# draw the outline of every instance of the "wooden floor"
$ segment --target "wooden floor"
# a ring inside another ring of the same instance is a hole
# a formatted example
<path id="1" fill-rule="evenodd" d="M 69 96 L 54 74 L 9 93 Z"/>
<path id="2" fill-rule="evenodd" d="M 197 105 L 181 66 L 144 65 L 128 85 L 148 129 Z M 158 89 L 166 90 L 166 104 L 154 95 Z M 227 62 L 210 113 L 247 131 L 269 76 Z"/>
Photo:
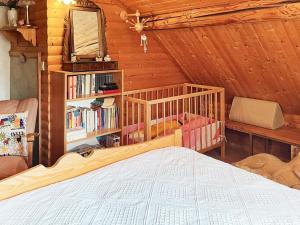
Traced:
<path id="1" fill-rule="evenodd" d="M 249 156 L 249 144 L 248 135 L 233 131 L 226 130 L 226 136 L 228 141 L 226 144 L 226 157 L 224 161 L 228 163 L 232 163 L 237 162 Z M 276 142 L 272 142 L 270 147 L 271 149 L 271 153 L 286 162 L 290 161 L 290 146 L 288 145 Z M 263 153 L 265 152 L 264 143 L 264 139 L 256 137 L 254 140 L 254 154 Z M 216 149 L 207 153 L 206 155 L 210 156 L 217 159 L 220 159 L 220 149 Z"/>

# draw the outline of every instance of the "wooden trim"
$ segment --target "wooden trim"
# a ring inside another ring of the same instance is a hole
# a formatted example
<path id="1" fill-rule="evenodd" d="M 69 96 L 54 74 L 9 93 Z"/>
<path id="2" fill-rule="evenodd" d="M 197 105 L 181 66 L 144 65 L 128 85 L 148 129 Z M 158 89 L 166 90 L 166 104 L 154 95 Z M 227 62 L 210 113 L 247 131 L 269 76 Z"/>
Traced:
<path id="1" fill-rule="evenodd" d="M 186 94 L 178 96 L 170 97 L 166 98 L 162 98 L 154 100 L 148 101 L 149 104 L 153 105 L 162 103 L 167 102 L 174 101 L 182 99 L 188 99 L 193 97 L 202 96 L 206 96 L 210 94 L 212 94 L 218 92 L 222 92 L 223 88 L 219 88 L 219 90 L 217 89 L 215 89 L 207 91 L 200 92 L 188 94 Z"/>
<path id="2" fill-rule="evenodd" d="M 86 74 L 100 74 L 115 73 L 123 73 L 123 70 L 104 70 L 102 71 L 90 71 L 78 72 L 62 71 L 55 71 L 55 72 L 65 76 L 79 75 Z"/>
<path id="3" fill-rule="evenodd" d="M 137 104 L 146 105 L 147 103 L 147 101 L 145 100 L 135 98 L 131 97 L 128 97 L 126 96 L 125 95 L 124 100 L 132 102 Z"/>
<path id="4" fill-rule="evenodd" d="M 149 22 L 147 24 L 152 30 L 193 27 L 202 26 L 224 25 L 234 23 L 257 22 L 273 20 L 288 19 L 295 19 L 300 18 L 300 3 L 297 3 L 289 1 L 277 1 L 273 3 L 263 5 L 262 3 L 256 3 L 260 5 L 250 7 L 246 5 L 242 6 L 237 5 L 234 7 L 216 7 L 219 9 L 196 9 L 183 12 L 175 13 L 171 13 L 150 18 Z"/>
<path id="5" fill-rule="evenodd" d="M 0 182 L 0 200 L 2 200 L 43 187 L 79 176 L 106 166 L 117 162 L 123 160 L 157 149 L 172 146 L 182 146 L 182 133 L 180 129 L 172 135 L 140 144 L 125 146 L 109 149 L 94 151 L 89 156 L 85 158 L 76 153 L 69 153 L 61 157 L 54 166 L 47 168 L 41 165 L 35 167 L 12 177 L 4 180 Z"/>
<path id="6" fill-rule="evenodd" d="M 177 84 L 173 85 L 162 86 L 151 88 L 141 89 L 129 91 L 124 92 L 124 95 L 128 95 L 137 94 L 144 92 L 156 91 L 165 89 L 172 88 L 182 87 L 184 85 L 182 84 Z"/>
<path id="7" fill-rule="evenodd" d="M 237 131 L 242 133 L 251 134 L 255 136 L 263 138 L 284 143 L 291 145 L 300 145 L 300 129 L 298 129 L 290 127 L 286 127 L 286 126 L 273 130 L 256 126 L 233 121 L 227 119 L 226 124 L 226 128 Z"/>

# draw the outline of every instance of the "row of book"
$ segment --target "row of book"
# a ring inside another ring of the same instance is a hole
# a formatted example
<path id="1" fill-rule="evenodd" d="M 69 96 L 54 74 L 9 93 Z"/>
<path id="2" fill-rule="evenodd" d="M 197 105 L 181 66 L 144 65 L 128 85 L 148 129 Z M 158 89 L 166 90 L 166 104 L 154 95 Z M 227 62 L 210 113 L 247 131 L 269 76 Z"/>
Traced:
<path id="1" fill-rule="evenodd" d="M 73 141 L 80 139 L 86 138 L 88 133 L 96 131 L 100 131 L 104 129 L 113 129 L 119 127 L 119 120 L 118 122 L 119 114 L 119 109 L 115 103 L 112 107 L 106 108 L 100 108 L 94 109 L 83 107 L 68 107 L 66 114 L 66 118 L 67 140 L 68 142 Z"/>
<path id="2" fill-rule="evenodd" d="M 67 98 L 70 99 L 75 99 L 79 97 L 92 95 L 95 94 L 107 94 L 116 93 L 118 92 L 117 88 L 113 90 L 101 90 L 101 88 L 100 87 L 113 82 L 113 75 L 111 74 L 85 74 L 87 75 L 83 75 L 69 76 L 67 78 Z"/>

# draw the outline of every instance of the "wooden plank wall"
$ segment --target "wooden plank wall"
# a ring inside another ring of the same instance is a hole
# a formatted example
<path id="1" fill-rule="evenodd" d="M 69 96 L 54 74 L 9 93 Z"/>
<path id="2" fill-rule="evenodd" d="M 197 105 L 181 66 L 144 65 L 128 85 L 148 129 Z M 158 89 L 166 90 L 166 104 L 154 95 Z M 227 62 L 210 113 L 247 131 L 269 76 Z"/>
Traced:
<path id="1" fill-rule="evenodd" d="M 47 0 L 41 0 L 37 1 L 35 5 L 30 8 L 30 17 L 32 24 L 36 25 L 38 26 L 37 35 L 38 50 L 41 52 L 41 60 L 47 63 L 48 57 L 48 51 L 47 28 Z M 47 69 L 41 73 L 41 107 L 41 129 L 40 133 L 42 142 L 41 145 L 42 149 L 41 154 L 41 158 L 48 159 L 48 151 L 43 150 L 48 149 L 49 145 L 48 140 L 49 134 L 48 130 L 49 130 L 49 116 L 48 112 L 49 106 L 48 102 L 49 94 L 49 78 Z"/>
<path id="2" fill-rule="evenodd" d="M 176 66 L 176 62 L 170 57 L 162 44 L 157 39 L 155 35 L 151 32 L 147 32 L 149 40 L 149 51 L 146 55 L 140 45 L 140 36 L 135 32 L 129 30 L 128 25 L 123 22 L 119 17 L 119 12 L 121 11 L 120 4 L 109 0 L 97 0 L 96 3 L 103 9 L 107 19 L 107 32 L 106 34 L 108 47 L 108 51 L 112 58 L 120 62 L 120 68 L 125 69 L 125 89 L 128 90 L 150 87 L 187 82 L 189 80 L 183 74 L 179 66 Z M 40 0 L 39 4 L 33 9 L 35 16 L 34 22 L 40 27 L 39 32 L 38 42 L 43 54 L 43 60 L 47 62 L 47 71 L 43 72 L 42 91 L 42 154 L 43 164 L 49 165 L 49 149 L 51 149 L 49 142 L 51 135 L 49 132 L 49 109 L 50 111 L 49 99 L 50 81 L 49 72 L 55 70 L 61 69 L 64 26 L 64 17 L 68 11 L 68 7 L 58 3 L 58 0 Z"/>
<path id="3" fill-rule="evenodd" d="M 189 29 L 172 29 L 155 31 L 155 33 L 174 58 L 192 81 L 192 82 L 197 83 L 221 86 L 225 87 L 226 91 L 227 103 L 230 104 L 234 96 L 241 96 L 275 101 L 279 102 L 283 109 L 288 122 L 295 126 L 299 126 L 300 104 L 300 66 L 299 62 L 300 58 L 300 20 L 289 20 L 283 21 L 276 21 L 253 23 L 224 25 L 220 26 L 196 27 Z"/>
<path id="4" fill-rule="evenodd" d="M 199 1 L 185 0 L 146 0 L 142 1 L 132 0 L 119 0 L 131 10 L 139 9 L 143 15 L 150 16 L 150 21 L 155 22 L 151 26 L 158 38 L 191 81 L 196 83 L 222 86 L 226 88 L 227 103 L 229 106 L 234 95 L 276 101 L 280 103 L 284 111 L 288 123 L 292 126 L 300 127 L 300 67 L 298 62 L 300 58 L 300 38 L 299 25 L 300 5 L 299 1 L 278 0 L 208 0 Z"/>

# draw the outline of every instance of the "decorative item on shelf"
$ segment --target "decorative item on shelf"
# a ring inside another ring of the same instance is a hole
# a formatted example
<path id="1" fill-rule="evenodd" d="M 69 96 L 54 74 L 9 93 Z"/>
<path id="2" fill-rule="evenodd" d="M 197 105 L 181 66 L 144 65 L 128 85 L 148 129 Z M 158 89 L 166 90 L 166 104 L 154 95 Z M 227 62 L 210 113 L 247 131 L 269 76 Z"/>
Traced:
<path id="1" fill-rule="evenodd" d="M 110 56 L 111 55 L 107 55 L 104 57 L 104 61 L 107 62 L 113 61 L 112 60 Z"/>
<path id="2" fill-rule="evenodd" d="M 99 56 L 98 56 L 95 58 L 96 62 L 102 62 L 103 60 L 103 58 Z"/>
<path id="3" fill-rule="evenodd" d="M 76 4 L 76 1 L 74 0 L 58 0 L 59 3 L 62 3 L 66 5 L 69 5 L 74 4 L 72 5 Z"/>
<path id="4" fill-rule="evenodd" d="M 22 19 L 18 21 L 19 26 L 25 26 L 25 21 L 26 20 Z"/>
<path id="5" fill-rule="evenodd" d="M 71 62 L 73 63 L 77 62 L 77 58 L 76 53 L 71 53 Z"/>
<path id="6" fill-rule="evenodd" d="M 26 21 L 25 25 L 27 26 L 31 26 L 29 18 L 29 6 L 35 5 L 35 1 L 33 0 L 19 0 L 18 5 L 21 7 L 25 7 L 26 11 Z"/>
<path id="7" fill-rule="evenodd" d="M 17 27 L 18 16 L 17 7 L 18 1 L 16 0 L 8 0 L 6 3 L 6 4 L 9 9 L 7 13 L 9 26 L 12 27 Z"/>
<path id="8" fill-rule="evenodd" d="M 2 2 L 0 2 L 0 28 L 4 27 L 8 25 L 8 15 L 7 17 L 8 7 Z"/>

